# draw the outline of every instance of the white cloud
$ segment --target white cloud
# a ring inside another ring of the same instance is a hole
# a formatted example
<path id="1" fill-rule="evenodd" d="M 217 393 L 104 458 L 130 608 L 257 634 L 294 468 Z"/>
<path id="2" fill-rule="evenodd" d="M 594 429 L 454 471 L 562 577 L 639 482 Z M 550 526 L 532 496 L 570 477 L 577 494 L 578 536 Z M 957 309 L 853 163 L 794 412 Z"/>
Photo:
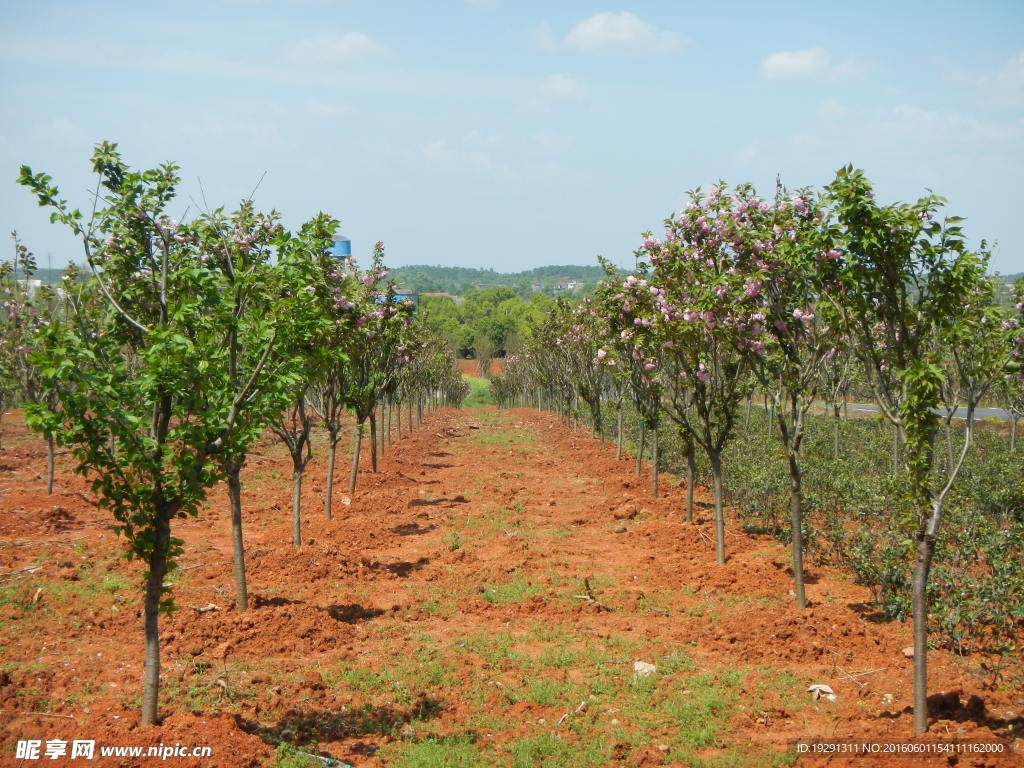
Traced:
<path id="1" fill-rule="evenodd" d="M 628 53 L 655 54 L 672 52 L 680 47 L 681 41 L 676 34 L 658 28 L 640 19 L 630 12 L 612 13 L 602 11 L 576 24 L 569 32 L 564 42 L 570 47 L 588 53 Z"/>
<path id="2" fill-rule="evenodd" d="M 911 104 L 903 104 L 893 107 L 887 120 L 882 121 L 879 125 L 882 132 L 910 139 L 917 143 L 984 145 L 1019 142 L 1024 140 L 1024 119 L 1008 122 L 994 122 L 980 120 L 974 116 L 957 113 L 939 113 Z"/>
<path id="3" fill-rule="evenodd" d="M 315 35 L 301 40 L 289 49 L 288 56 L 291 61 L 298 65 L 306 67 L 349 67 L 373 59 L 385 56 L 390 52 L 387 48 L 361 32 L 349 32 L 341 35 L 331 34 Z"/>
<path id="4" fill-rule="evenodd" d="M 568 75 L 562 74 L 555 74 L 547 77 L 542 84 L 540 90 L 540 97 L 546 102 L 567 101 L 577 101 L 583 98 L 584 90 L 577 80 Z"/>
<path id="5" fill-rule="evenodd" d="M 1024 50 L 1010 57 L 1003 66 L 997 69 L 983 72 L 967 72 L 961 71 L 952 73 L 947 79 L 956 84 L 977 88 L 987 103 L 999 106 L 1024 107 Z"/>
<path id="6" fill-rule="evenodd" d="M 495 158 L 492 151 L 500 145 L 501 141 L 500 137 L 493 134 L 486 134 L 474 130 L 458 141 L 439 139 L 422 146 L 419 152 L 430 165 L 439 168 L 493 177 L 512 178 L 514 174 L 509 167 Z"/>
<path id="7" fill-rule="evenodd" d="M 760 72 L 763 79 L 771 80 L 808 79 L 818 77 L 826 73 L 829 57 L 827 50 L 823 48 L 813 48 L 800 51 L 781 51 L 773 53 L 763 59 L 760 63 Z"/>
<path id="8" fill-rule="evenodd" d="M 819 105 L 817 113 L 819 118 L 827 120 L 836 120 L 844 118 L 849 114 L 849 109 L 845 104 L 834 99 L 827 99 Z"/>

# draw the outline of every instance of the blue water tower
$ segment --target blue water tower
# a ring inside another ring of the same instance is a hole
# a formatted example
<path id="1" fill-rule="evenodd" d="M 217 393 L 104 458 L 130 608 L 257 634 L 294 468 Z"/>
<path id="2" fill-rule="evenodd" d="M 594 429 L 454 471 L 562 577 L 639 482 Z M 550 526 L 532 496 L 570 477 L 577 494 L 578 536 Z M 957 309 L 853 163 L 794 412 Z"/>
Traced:
<path id="1" fill-rule="evenodd" d="M 336 235 L 332 245 L 328 250 L 328 253 L 340 259 L 346 258 L 351 256 L 351 239 L 340 235 Z"/>

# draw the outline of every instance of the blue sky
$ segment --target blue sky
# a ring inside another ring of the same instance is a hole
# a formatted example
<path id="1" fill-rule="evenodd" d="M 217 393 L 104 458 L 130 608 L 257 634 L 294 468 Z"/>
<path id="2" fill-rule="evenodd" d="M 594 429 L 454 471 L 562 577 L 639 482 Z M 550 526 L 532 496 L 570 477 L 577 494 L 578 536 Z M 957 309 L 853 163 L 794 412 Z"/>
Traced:
<path id="1" fill-rule="evenodd" d="M 864 169 L 884 201 L 914 199 L 930 188 L 949 199 L 949 212 L 965 217 L 970 240 L 999 243 L 991 266 L 1004 273 L 1024 270 L 1019 179 L 1024 178 L 1024 2 L 627 2 L 495 0 L 296 0 L 177 2 L 0 2 L 0 92 L 6 118 L 0 126 L 0 218 L 5 232 L 16 229 L 44 266 L 80 259 L 80 246 L 53 224 L 14 180 L 21 163 L 51 174 L 71 201 L 87 206 L 91 184 L 87 159 L 97 140 L 118 141 L 127 161 L 139 168 L 174 159 L 183 168 L 179 215 L 203 206 L 199 180 L 210 204 L 232 206 L 266 175 L 255 196 L 258 208 L 277 208 L 293 228 L 321 209 L 339 218 L 357 256 L 366 259 L 375 240 L 385 240 L 390 265 L 425 263 L 514 271 L 554 263 L 592 264 L 598 254 L 627 265 L 644 229 L 660 230 L 662 218 L 681 207 L 686 190 L 718 181 L 749 181 L 768 194 L 778 173 L 788 186 L 824 185 L 848 162 Z"/>

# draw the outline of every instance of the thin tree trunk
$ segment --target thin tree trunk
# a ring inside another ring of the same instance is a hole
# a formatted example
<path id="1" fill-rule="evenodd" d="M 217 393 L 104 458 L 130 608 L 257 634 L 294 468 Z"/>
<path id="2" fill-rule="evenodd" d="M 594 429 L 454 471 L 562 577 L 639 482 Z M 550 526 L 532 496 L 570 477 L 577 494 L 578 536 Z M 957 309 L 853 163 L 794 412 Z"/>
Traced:
<path id="1" fill-rule="evenodd" d="M 945 422 L 944 427 L 947 451 L 947 472 L 952 473 L 955 463 L 951 420 Z"/>
<path id="2" fill-rule="evenodd" d="M 232 553 L 233 561 L 233 575 L 236 592 L 236 606 L 238 611 L 243 612 L 248 609 L 248 600 L 241 507 L 241 490 L 240 473 L 242 465 L 238 463 L 227 468 L 227 482 L 231 516 Z"/>
<path id="3" fill-rule="evenodd" d="M 840 455 L 840 432 L 841 426 L 840 411 L 840 407 L 838 403 L 833 404 L 834 418 L 834 458 L 838 458 Z"/>
<path id="4" fill-rule="evenodd" d="M 914 677 L 913 694 L 913 724 L 915 734 L 924 734 L 928 728 L 927 687 L 927 619 L 928 615 L 927 588 L 929 574 L 935 546 L 935 537 L 922 532 L 918 537 L 918 542 L 912 588 L 913 634 L 914 657 L 913 662 Z"/>
<path id="5" fill-rule="evenodd" d="M 686 474 L 687 491 L 686 500 L 686 509 L 687 521 L 692 523 L 694 519 L 694 485 L 696 474 L 696 448 L 692 441 L 686 446 L 686 461 L 687 459 Z"/>
<path id="6" fill-rule="evenodd" d="M 377 462 L 377 444 L 376 421 L 376 417 L 375 413 L 372 409 L 369 416 L 370 428 L 371 452 L 371 472 L 375 473 L 378 471 Z"/>
<path id="7" fill-rule="evenodd" d="M 744 429 L 748 429 L 751 414 L 752 398 L 752 393 L 747 395 L 745 408 L 744 425 Z"/>
<path id="8" fill-rule="evenodd" d="M 900 453 L 900 432 L 899 427 L 894 426 L 893 431 L 893 451 L 892 458 L 893 462 L 892 469 L 893 475 L 899 471 Z"/>
<path id="9" fill-rule="evenodd" d="M 797 607 L 802 610 L 806 608 L 803 560 L 801 474 L 796 455 L 790 453 L 789 460 L 790 482 L 790 518 L 792 541 L 792 563 Z"/>
<path id="10" fill-rule="evenodd" d="M 358 422 L 355 428 L 354 442 L 352 463 L 349 481 L 349 494 L 354 494 L 355 490 L 360 458 L 361 445 L 363 432 L 363 422 Z"/>
<path id="11" fill-rule="evenodd" d="M 397 439 L 400 440 L 402 439 L 402 422 L 401 405 L 401 401 L 398 401 L 398 412 L 396 420 L 397 434 Z"/>
<path id="12" fill-rule="evenodd" d="M 623 421 L 621 405 L 617 411 L 617 422 L 616 453 L 616 461 L 621 460 L 622 456 L 623 428 Z"/>
<path id="13" fill-rule="evenodd" d="M 423 418 L 423 398 L 421 393 L 417 398 L 417 423 L 418 425 L 422 424 Z"/>
<path id="14" fill-rule="evenodd" d="M 411 435 L 414 429 L 413 422 L 413 404 L 412 399 L 408 399 L 408 431 Z"/>
<path id="15" fill-rule="evenodd" d="M 325 511 L 327 520 L 331 520 L 333 516 L 332 499 L 334 474 L 338 439 L 337 431 L 329 433 L 329 441 L 327 471 L 325 483 Z"/>
<path id="16" fill-rule="evenodd" d="M 170 540 L 170 510 L 165 508 L 158 509 L 154 525 L 154 535 L 153 549 L 147 560 L 148 572 L 144 606 L 145 653 L 141 719 L 143 725 L 154 725 L 157 720 L 160 674 L 159 611 L 163 590 L 163 584 L 167 569 Z"/>
<path id="17" fill-rule="evenodd" d="M 46 491 L 47 495 L 51 495 L 53 491 L 55 468 L 55 441 L 52 433 L 47 433 L 46 437 L 47 441 L 47 462 Z"/>
<path id="18" fill-rule="evenodd" d="M 1017 431 L 1017 425 L 1018 419 L 1015 417 L 1011 417 L 1010 447 L 1010 453 L 1015 453 L 1015 447 Z"/>
<path id="19" fill-rule="evenodd" d="M 652 431 L 652 457 L 651 461 L 652 477 L 652 498 L 658 498 L 658 491 L 659 469 L 658 465 L 659 459 L 659 435 L 657 425 Z"/>
<path id="20" fill-rule="evenodd" d="M 387 401 L 387 422 L 385 432 L 388 446 L 392 446 L 392 426 L 394 411 L 394 404 L 390 397 Z"/>
<path id="21" fill-rule="evenodd" d="M 292 531 L 293 545 L 297 547 L 301 545 L 301 491 L 304 469 L 294 469 L 293 474 L 292 515 Z"/>
<path id="22" fill-rule="evenodd" d="M 642 471 L 642 465 L 646 436 L 646 431 L 644 422 L 641 419 L 640 428 L 640 436 L 638 449 L 636 457 L 636 476 L 639 477 Z"/>
<path id="23" fill-rule="evenodd" d="M 722 481 L 721 458 L 718 453 L 709 452 L 709 457 L 712 473 L 714 497 L 715 529 L 716 539 L 715 543 L 716 553 L 716 563 L 725 564 L 725 538 L 724 515 L 722 492 Z"/>

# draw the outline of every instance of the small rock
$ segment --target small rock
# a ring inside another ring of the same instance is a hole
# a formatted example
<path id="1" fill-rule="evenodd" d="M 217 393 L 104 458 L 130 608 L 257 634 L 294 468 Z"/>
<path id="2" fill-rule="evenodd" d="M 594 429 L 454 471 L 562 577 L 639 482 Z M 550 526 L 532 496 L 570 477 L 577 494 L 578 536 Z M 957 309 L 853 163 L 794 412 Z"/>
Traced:
<path id="1" fill-rule="evenodd" d="M 657 746 L 657 749 L 662 752 L 666 752 L 669 750 L 669 746 L 665 744 L 661 744 Z"/>
<path id="2" fill-rule="evenodd" d="M 541 725 L 545 724 L 546 721 L 545 718 L 539 718 L 537 721 L 538 724 Z"/>
<path id="3" fill-rule="evenodd" d="M 882 703 L 887 706 L 893 704 L 895 700 L 894 694 L 887 693 L 882 696 Z"/>
<path id="4" fill-rule="evenodd" d="M 627 532 L 626 526 L 621 524 L 614 527 L 613 532 L 617 534 L 622 534 Z"/>
<path id="5" fill-rule="evenodd" d="M 636 660 L 633 667 L 634 673 L 638 678 L 644 678 L 654 674 L 656 670 L 656 666 L 653 664 L 639 660 Z"/>
<path id="6" fill-rule="evenodd" d="M 915 654 L 914 651 L 914 645 L 904 647 L 900 652 L 907 658 L 913 658 Z"/>
<path id="7" fill-rule="evenodd" d="M 614 727 L 619 725 L 619 720 L 616 718 L 612 718 L 610 721 L 610 725 Z"/>

